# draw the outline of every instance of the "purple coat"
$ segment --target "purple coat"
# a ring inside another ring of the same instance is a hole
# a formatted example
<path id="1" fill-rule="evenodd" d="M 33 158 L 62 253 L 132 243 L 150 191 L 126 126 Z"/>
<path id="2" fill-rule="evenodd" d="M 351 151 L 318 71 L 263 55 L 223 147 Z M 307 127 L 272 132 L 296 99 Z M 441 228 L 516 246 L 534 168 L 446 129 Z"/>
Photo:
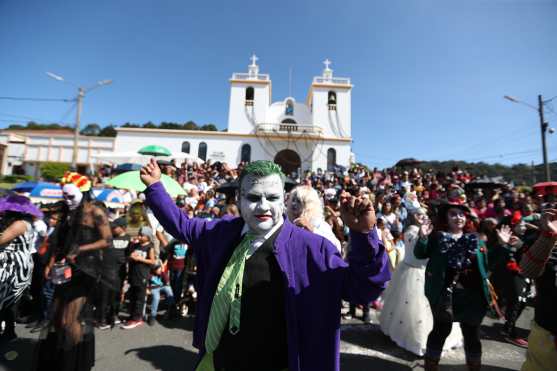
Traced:
<path id="1" fill-rule="evenodd" d="M 285 309 L 288 339 L 289 371 L 339 371 L 340 325 L 341 299 L 357 303 L 369 303 L 380 295 L 390 277 L 387 254 L 374 229 L 370 234 L 351 232 L 351 251 L 348 258 L 350 265 L 342 259 L 334 245 L 322 237 L 297 227 L 286 220 L 275 241 L 274 253 L 285 280 Z M 198 267 L 198 302 L 193 345 L 201 351 L 199 361 L 205 352 L 204 342 L 212 300 L 223 271 L 234 249 L 240 241 L 244 222 L 242 218 L 223 219 L 210 221 L 195 218 L 191 219 L 177 207 L 159 182 L 147 188 L 145 192 L 148 205 L 165 230 L 177 239 L 189 244 L 196 254 Z"/>

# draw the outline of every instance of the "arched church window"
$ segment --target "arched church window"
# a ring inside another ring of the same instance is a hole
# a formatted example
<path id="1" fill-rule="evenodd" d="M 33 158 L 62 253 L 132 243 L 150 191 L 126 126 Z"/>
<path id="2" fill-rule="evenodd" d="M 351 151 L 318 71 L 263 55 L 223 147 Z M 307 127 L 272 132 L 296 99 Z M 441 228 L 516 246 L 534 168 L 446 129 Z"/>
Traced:
<path id="1" fill-rule="evenodd" d="M 190 143 L 187 141 L 185 141 L 182 143 L 181 150 L 184 153 L 188 153 L 189 155 L 190 151 Z"/>
<path id="2" fill-rule="evenodd" d="M 254 100 L 254 88 L 250 86 L 246 88 L 245 95 L 245 105 L 248 106 L 253 106 Z"/>
<path id="3" fill-rule="evenodd" d="M 251 160 L 251 146 L 248 144 L 244 144 L 241 148 L 241 162 L 250 162 Z"/>
<path id="4" fill-rule="evenodd" d="M 292 101 L 290 100 L 289 100 L 286 102 L 285 115 L 292 116 L 294 115 L 294 105 Z"/>
<path id="5" fill-rule="evenodd" d="M 334 171 L 334 168 L 336 164 L 336 150 L 333 148 L 329 148 L 327 152 L 327 170 L 330 171 Z"/>
<path id="6" fill-rule="evenodd" d="M 283 120 L 282 119 L 279 129 L 279 131 L 285 131 L 290 132 L 299 130 L 298 129 L 297 123 L 295 120 L 288 118 Z"/>
<path id="7" fill-rule="evenodd" d="M 328 106 L 329 110 L 336 110 L 337 102 L 337 97 L 335 92 L 333 91 L 329 91 L 328 94 Z"/>
<path id="8" fill-rule="evenodd" d="M 199 145 L 198 150 L 198 157 L 203 160 L 205 161 L 207 157 L 207 145 L 205 142 L 201 142 Z"/>

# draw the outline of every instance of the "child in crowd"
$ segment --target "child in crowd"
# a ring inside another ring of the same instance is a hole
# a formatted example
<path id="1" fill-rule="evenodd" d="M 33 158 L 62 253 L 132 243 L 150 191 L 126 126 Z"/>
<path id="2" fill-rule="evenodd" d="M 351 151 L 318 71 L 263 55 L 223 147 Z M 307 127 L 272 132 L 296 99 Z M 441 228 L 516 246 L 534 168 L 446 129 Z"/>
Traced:
<path id="1" fill-rule="evenodd" d="M 133 239 L 129 247 L 129 270 L 128 279 L 130 287 L 129 289 L 130 297 L 130 319 L 121 327 L 124 329 L 132 329 L 143 324 L 143 311 L 144 307 L 149 274 L 151 266 L 156 262 L 153 241 L 154 237 L 153 230 L 149 227 L 144 226 L 139 229 L 137 238 Z"/>
<path id="2" fill-rule="evenodd" d="M 99 309 L 99 329 L 104 330 L 110 328 L 119 322 L 118 316 L 120 309 L 121 295 L 122 287 L 126 277 L 126 271 L 127 253 L 130 242 L 130 237 L 127 233 L 127 218 L 121 217 L 111 222 L 111 229 L 113 237 L 113 241 L 112 246 L 105 250 L 103 261 L 103 275 L 106 281 L 100 286 L 101 296 L 101 300 Z"/>
<path id="3" fill-rule="evenodd" d="M 151 307 L 151 314 L 147 323 L 152 327 L 155 323 L 159 304 L 161 291 L 165 296 L 167 301 L 168 307 L 166 318 L 173 318 L 176 314 L 175 302 L 172 290 L 169 284 L 168 271 L 167 273 L 159 259 L 154 265 L 151 273 L 150 282 L 150 286 L 152 298 Z"/>
<path id="4" fill-rule="evenodd" d="M 50 267 L 48 263 L 51 258 L 53 250 L 50 245 L 48 237 L 51 235 L 58 223 L 61 217 L 61 212 L 52 212 L 47 219 L 47 237 L 44 239 L 37 252 L 38 257 L 41 262 L 41 267 L 45 267 L 40 271 L 43 276 L 43 283 L 40 294 L 40 303 L 41 315 L 40 320 L 31 331 L 33 333 L 39 331 L 48 324 L 51 303 L 52 303 L 55 287 L 51 279 L 50 272 Z"/>

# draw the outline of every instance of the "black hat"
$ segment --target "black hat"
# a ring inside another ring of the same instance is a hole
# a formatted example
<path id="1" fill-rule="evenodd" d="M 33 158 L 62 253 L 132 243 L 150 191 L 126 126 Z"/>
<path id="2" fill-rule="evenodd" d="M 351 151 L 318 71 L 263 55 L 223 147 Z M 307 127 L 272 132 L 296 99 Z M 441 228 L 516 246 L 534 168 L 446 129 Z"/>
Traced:
<path id="1" fill-rule="evenodd" d="M 453 202 L 445 202 L 440 204 L 439 204 L 437 209 L 438 215 L 445 215 L 451 207 L 452 208 L 456 208 L 461 210 L 465 212 L 466 213 L 470 213 L 471 211 L 469 207 L 464 204 L 457 203 Z"/>
<path id="2" fill-rule="evenodd" d="M 124 228 L 127 227 L 127 220 L 125 217 L 121 217 L 117 219 L 116 219 L 110 223 L 110 227 L 113 228 L 120 227 Z"/>

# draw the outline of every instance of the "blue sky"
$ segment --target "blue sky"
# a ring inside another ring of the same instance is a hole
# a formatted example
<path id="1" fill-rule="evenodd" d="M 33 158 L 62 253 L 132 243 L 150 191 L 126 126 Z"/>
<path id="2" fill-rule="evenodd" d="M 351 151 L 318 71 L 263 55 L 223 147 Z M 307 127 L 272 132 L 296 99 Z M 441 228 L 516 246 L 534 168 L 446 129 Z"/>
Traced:
<path id="1" fill-rule="evenodd" d="M 192 120 L 199 124 L 213 123 L 221 129 L 227 126 L 229 90 L 228 80 L 233 72 L 245 72 L 252 51 L 258 55 L 262 73 L 270 73 L 273 83 L 273 101 L 282 100 L 289 94 L 288 69 L 293 68 L 293 97 L 304 102 L 312 77 L 321 74 L 324 58 L 332 59 L 335 75 L 351 77 L 353 83 L 352 118 L 353 147 L 357 160 L 373 166 L 386 167 L 405 157 L 445 160 L 449 159 L 509 163 L 541 161 L 539 123 L 536 111 L 502 99 L 503 95 L 512 95 L 535 106 L 538 93 L 548 99 L 557 95 L 557 0 L 484 0 L 454 1 L 439 0 L 329 1 L 253 1 L 106 0 L 90 1 L 0 0 L 0 96 L 70 98 L 75 95 L 74 87 L 46 77 L 45 71 L 52 71 L 77 84 L 88 86 L 98 80 L 110 78 L 115 83 L 92 92 L 85 98 L 82 123 L 116 124 Z M 19 102 L 0 100 L 0 127 L 30 119 L 42 122 L 73 122 L 75 114 L 70 104 L 53 102 Z M 557 103 L 557 98 L 547 106 L 546 121 L 557 128 Z M 549 159 L 557 159 L 557 133 L 548 137 Z"/>

